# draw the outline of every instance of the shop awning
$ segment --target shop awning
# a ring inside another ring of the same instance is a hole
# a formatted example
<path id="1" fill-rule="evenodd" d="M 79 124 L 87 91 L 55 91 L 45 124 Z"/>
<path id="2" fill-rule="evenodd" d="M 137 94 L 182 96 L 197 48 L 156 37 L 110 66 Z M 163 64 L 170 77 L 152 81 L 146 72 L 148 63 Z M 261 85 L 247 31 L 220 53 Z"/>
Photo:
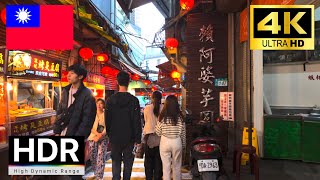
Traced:
<path id="1" fill-rule="evenodd" d="M 129 13 L 133 11 L 131 10 L 141 6 L 151 2 L 157 1 L 155 0 L 117 0 L 117 1 L 127 16 L 128 17 L 129 17 Z"/>
<path id="2" fill-rule="evenodd" d="M 141 77 L 145 77 L 146 75 L 140 72 L 134 68 L 123 62 L 119 61 L 120 62 L 120 66 L 121 65 L 126 69 L 132 73 L 139 75 Z"/>
<path id="3" fill-rule="evenodd" d="M 157 66 L 155 67 L 159 68 L 159 70 L 163 73 L 170 73 L 174 70 L 174 66 L 169 62 L 171 61 L 167 61 L 167 62 L 160 64 Z"/>

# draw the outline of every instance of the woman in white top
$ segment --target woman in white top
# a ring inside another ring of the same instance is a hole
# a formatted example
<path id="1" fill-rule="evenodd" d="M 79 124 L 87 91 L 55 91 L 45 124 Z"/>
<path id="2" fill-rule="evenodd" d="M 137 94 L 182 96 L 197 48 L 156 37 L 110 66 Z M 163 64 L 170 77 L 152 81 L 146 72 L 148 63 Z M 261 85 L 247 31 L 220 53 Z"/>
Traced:
<path id="1" fill-rule="evenodd" d="M 152 95 L 152 104 L 146 106 L 144 110 L 144 117 L 145 125 L 143 131 L 143 132 L 145 136 L 145 143 L 146 141 L 147 142 L 150 135 L 155 133 L 155 127 L 158 120 L 158 117 L 163 106 L 162 106 L 161 102 L 162 96 L 161 92 L 157 91 L 154 91 Z M 149 147 L 147 143 L 146 142 L 145 148 L 145 159 L 144 163 L 145 167 L 146 180 L 152 180 L 154 177 L 154 180 L 161 180 L 162 178 L 162 163 L 159 150 L 159 145 L 158 145 L 154 147 Z"/>
<path id="2" fill-rule="evenodd" d="M 95 121 L 92 128 L 90 136 L 88 137 L 89 143 L 90 154 L 90 158 L 93 170 L 96 177 L 96 179 L 103 179 L 105 165 L 107 148 L 107 140 L 106 133 L 105 116 L 104 112 L 105 106 L 105 102 L 103 99 L 99 99 L 96 101 L 97 111 Z"/>
<path id="3" fill-rule="evenodd" d="M 160 155 L 162 160 L 163 170 L 163 180 L 171 180 L 171 164 L 172 162 L 173 176 L 173 180 L 181 180 L 182 151 L 186 144 L 186 135 L 185 122 L 183 121 L 183 117 L 177 99 L 174 95 L 169 95 L 166 99 L 164 107 L 159 116 L 159 120 L 156 126 L 156 134 L 161 136 L 160 147 Z"/>

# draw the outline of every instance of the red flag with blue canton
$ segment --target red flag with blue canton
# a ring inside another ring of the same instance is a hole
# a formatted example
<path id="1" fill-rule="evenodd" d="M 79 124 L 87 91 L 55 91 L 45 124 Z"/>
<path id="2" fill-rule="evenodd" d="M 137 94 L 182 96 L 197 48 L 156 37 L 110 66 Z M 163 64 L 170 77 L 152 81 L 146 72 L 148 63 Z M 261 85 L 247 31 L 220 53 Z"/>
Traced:
<path id="1" fill-rule="evenodd" d="M 48 50 L 69 50 L 73 49 L 73 5 L 6 5 L 6 48 L 10 50 L 26 50 L 30 49 L 37 50 L 41 49 Z"/>

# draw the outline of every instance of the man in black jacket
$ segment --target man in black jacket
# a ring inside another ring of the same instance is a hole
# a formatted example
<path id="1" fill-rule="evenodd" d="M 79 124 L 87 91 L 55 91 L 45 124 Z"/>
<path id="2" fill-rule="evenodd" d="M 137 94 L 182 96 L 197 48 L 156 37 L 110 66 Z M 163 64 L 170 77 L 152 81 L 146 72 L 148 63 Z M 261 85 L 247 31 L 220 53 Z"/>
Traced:
<path id="1" fill-rule="evenodd" d="M 127 92 L 128 86 L 130 79 L 130 75 L 126 72 L 122 71 L 117 74 L 117 80 L 119 87 L 119 92 L 115 94 L 108 98 L 106 105 L 106 121 L 107 133 L 110 139 L 111 145 L 112 171 L 113 176 L 112 180 L 120 180 L 121 166 L 121 162 L 123 159 L 124 165 L 123 180 L 130 180 L 132 168 L 134 160 L 134 155 L 133 151 L 137 145 L 141 143 L 142 128 L 141 124 L 140 111 L 140 107 L 138 99 L 134 96 Z"/>
<path id="2" fill-rule="evenodd" d="M 78 64 L 74 64 L 68 68 L 68 73 L 67 77 L 70 84 L 63 89 L 61 100 L 58 106 L 57 113 L 57 118 L 54 124 L 54 133 L 58 136 L 83 136 L 86 138 L 89 136 L 95 119 L 96 113 L 96 103 L 91 90 L 84 86 L 83 81 L 87 75 L 87 71 L 82 65 Z M 72 180 L 78 179 L 82 179 L 81 176 L 70 176 Z M 65 112 L 67 112 L 67 108 L 70 115 L 64 116 Z"/>
<path id="3" fill-rule="evenodd" d="M 83 81 L 86 77 L 87 71 L 82 65 L 78 64 L 74 64 L 68 68 L 68 73 L 67 77 L 70 84 L 64 88 L 62 93 L 62 97 L 57 110 L 57 120 L 54 126 L 54 133 L 58 135 L 69 136 L 85 136 L 86 139 L 89 135 L 95 119 L 96 113 L 96 107 L 95 98 L 94 98 L 91 90 L 84 86 Z M 74 107 L 71 113 L 69 122 L 63 122 L 59 121 L 63 113 L 69 106 L 73 105 Z"/>

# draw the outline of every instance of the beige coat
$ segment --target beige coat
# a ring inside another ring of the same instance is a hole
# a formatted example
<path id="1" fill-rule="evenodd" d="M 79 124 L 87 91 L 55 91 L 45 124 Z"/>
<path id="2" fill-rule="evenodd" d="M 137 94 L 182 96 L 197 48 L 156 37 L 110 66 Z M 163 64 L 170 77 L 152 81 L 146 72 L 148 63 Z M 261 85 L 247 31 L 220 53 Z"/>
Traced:
<path id="1" fill-rule="evenodd" d="M 104 113 L 101 115 L 100 116 L 97 112 L 96 116 L 95 121 L 91 130 L 91 133 L 89 137 L 88 136 L 88 140 L 93 140 L 99 133 L 97 131 L 98 124 L 103 125 L 105 127 L 102 133 L 104 136 L 106 133 L 105 117 Z"/>

